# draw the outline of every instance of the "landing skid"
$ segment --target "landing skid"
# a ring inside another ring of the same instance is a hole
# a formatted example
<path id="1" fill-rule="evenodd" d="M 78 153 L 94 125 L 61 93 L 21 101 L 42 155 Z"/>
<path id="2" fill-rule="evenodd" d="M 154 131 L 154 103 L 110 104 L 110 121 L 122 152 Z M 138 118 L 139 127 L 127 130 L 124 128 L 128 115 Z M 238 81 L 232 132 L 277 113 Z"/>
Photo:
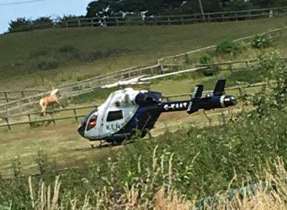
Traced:
<path id="1" fill-rule="evenodd" d="M 98 144 L 90 144 L 91 149 L 97 149 L 110 147 L 114 147 L 118 146 L 125 145 L 132 143 L 134 143 L 134 140 L 125 140 L 123 141 L 117 141 L 113 142 L 99 141 L 101 142 L 97 145 Z"/>

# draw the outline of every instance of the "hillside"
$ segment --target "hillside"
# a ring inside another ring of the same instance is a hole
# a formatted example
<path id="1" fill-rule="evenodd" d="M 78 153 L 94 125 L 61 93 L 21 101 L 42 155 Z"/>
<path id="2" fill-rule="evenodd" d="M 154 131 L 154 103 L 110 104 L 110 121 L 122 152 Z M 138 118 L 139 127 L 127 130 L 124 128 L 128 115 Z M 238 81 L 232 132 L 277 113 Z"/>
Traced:
<path id="1" fill-rule="evenodd" d="M 159 79 L 152 82 L 149 88 L 165 93 L 163 95 L 189 93 L 196 83 L 204 84 L 208 90 L 213 88 L 215 80 L 223 77 L 227 79 L 227 86 L 233 86 L 239 83 L 269 81 L 265 87 L 227 90 L 226 94 L 236 95 L 239 102 L 236 107 L 195 113 L 190 116 L 184 112 L 170 113 L 163 114 L 152 131 L 152 137 L 142 139 L 134 138 L 123 145 L 112 147 L 91 148 L 88 142 L 77 134 L 77 119 L 64 120 L 48 125 L 32 122 L 28 125 L 13 126 L 11 131 L 4 127 L 0 129 L 0 209 L 26 210 L 35 209 L 57 210 L 62 209 L 154 209 L 158 210 L 179 209 L 200 209 L 207 199 L 210 209 L 252 209 L 260 203 L 261 209 L 286 209 L 286 173 L 285 164 L 287 159 L 286 146 L 287 131 L 286 127 L 287 69 L 286 62 L 280 58 L 285 55 L 287 47 L 285 42 L 287 34 L 284 30 L 279 37 L 271 41 L 271 45 L 265 48 L 255 49 L 248 43 L 239 43 L 240 47 L 237 54 L 209 52 L 215 61 L 228 61 L 259 57 L 257 65 L 243 65 L 236 69 L 218 69 L 209 75 L 201 72 L 179 75 L 169 78 Z M 117 70 L 127 66 L 152 63 L 156 58 L 181 52 L 207 45 L 221 43 L 225 39 L 232 39 L 278 27 L 285 24 L 284 18 L 230 23 L 216 23 L 180 26 L 129 27 L 92 29 L 86 28 L 67 30 L 56 29 L 10 34 L 0 38 L 0 88 L 19 89 L 25 87 L 47 86 L 73 80 L 79 80 L 98 73 Z M 95 91 L 72 99 L 69 105 L 99 103 L 103 101 L 111 90 L 105 90 L 99 93 Z M 60 111 L 52 115 L 46 115 L 46 119 L 69 115 Z M 214 198 L 214 194 L 222 195 L 219 206 Z M 38 119 L 43 119 L 42 115 L 26 115 Z M 262 190 L 257 183 L 263 184 Z M 89 112 L 83 110 L 77 114 Z M 18 120 L 27 120 L 26 116 Z M 205 54 L 199 54 L 197 59 Z M 30 174 L 37 174 L 29 178 Z"/>
<path id="2" fill-rule="evenodd" d="M 249 21 L 214 23 L 174 26 L 145 26 L 97 28 L 55 29 L 9 34 L 0 37 L 0 89 L 10 89 L 25 88 L 39 86 L 52 87 L 50 86 L 72 80 L 75 81 L 85 79 L 92 75 L 102 74 L 109 71 L 113 71 L 132 66 L 153 63 L 157 58 L 209 45 L 224 39 L 233 39 L 279 27 L 285 24 L 285 18 L 274 18 Z M 17 88 L 13 85 L 17 82 Z"/>

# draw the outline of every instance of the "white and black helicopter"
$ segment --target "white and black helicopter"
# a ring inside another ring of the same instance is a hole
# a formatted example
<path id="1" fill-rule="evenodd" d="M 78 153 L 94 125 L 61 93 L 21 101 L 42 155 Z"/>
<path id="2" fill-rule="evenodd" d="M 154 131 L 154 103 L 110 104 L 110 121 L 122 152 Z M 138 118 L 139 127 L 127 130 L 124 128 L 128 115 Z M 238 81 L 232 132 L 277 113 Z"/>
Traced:
<path id="1" fill-rule="evenodd" d="M 95 110 L 94 110 L 83 119 L 78 129 L 79 134 L 83 137 L 91 141 L 105 141 L 112 144 L 120 144 L 125 140 L 130 138 L 137 133 L 140 133 L 140 137 L 143 137 L 153 128 L 161 113 L 169 112 L 186 111 L 189 115 L 201 109 L 206 110 L 229 107 L 236 105 L 236 97 L 229 95 L 225 95 L 225 80 L 218 80 L 212 93 L 211 93 L 203 97 L 203 85 L 197 85 L 190 100 L 165 102 L 162 100 L 162 93 L 145 90 L 135 90 L 132 88 L 124 88 L 111 93 L 105 102 Z M 116 85 L 123 85 L 123 86 L 140 82 L 137 80 L 131 80 L 133 81 Z"/>

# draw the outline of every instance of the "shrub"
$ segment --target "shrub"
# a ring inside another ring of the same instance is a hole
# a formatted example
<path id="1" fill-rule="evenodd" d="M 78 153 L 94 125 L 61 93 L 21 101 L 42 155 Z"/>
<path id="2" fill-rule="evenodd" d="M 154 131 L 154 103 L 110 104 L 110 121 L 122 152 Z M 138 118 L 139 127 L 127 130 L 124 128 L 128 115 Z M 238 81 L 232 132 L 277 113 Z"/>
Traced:
<path id="1" fill-rule="evenodd" d="M 12 20 L 9 24 L 9 28 L 8 31 L 11 32 L 28 31 L 32 29 L 32 21 L 25 18 L 17 18 L 16 20 Z"/>
<path id="2" fill-rule="evenodd" d="M 233 56 L 234 56 L 240 53 L 241 52 L 241 48 L 239 43 L 228 40 L 224 40 L 226 41 L 223 41 L 216 46 L 216 54 L 221 55 L 227 54 Z"/>
<path id="3" fill-rule="evenodd" d="M 51 28 L 54 24 L 53 20 L 49 17 L 41 17 L 37 19 L 32 21 L 32 28 L 35 29 L 40 29 Z"/>
<path id="4" fill-rule="evenodd" d="M 61 46 L 58 50 L 58 52 L 65 56 L 67 58 L 72 59 L 76 59 L 80 56 L 80 52 L 79 49 L 73 46 L 69 45 L 65 45 Z"/>
<path id="5" fill-rule="evenodd" d="M 16 32 L 27 31 L 35 29 L 38 29 L 51 28 L 54 24 L 53 20 L 49 17 L 41 17 L 39 18 L 34 20 L 30 20 L 25 18 L 17 18 L 17 19 L 10 22 L 8 31 L 11 32 Z"/>
<path id="6" fill-rule="evenodd" d="M 207 64 L 206 65 L 211 63 L 212 59 L 212 56 L 208 54 L 205 54 L 201 56 L 199 60 L 200 64 L 205 64 L 203 65 Z"/>
<path id="7" fill-rule="evenodd" d="M 55 69 L 59 66 L 59 62 L 56 58 L 52 57 L 39 57 L 35 62 L 33 65 L 33 67 L 38 69 L 41 70 L 48 70 Z"/>
<path id="8" fill-rule="evenodd" d="M 259 34 L 255 36 L 252 41 L 251 44 L 252 47 L 257 49 L 261 49 L 266 48 L 271 46 L 272 42 L 272 40 L 270 36 L 265 34 L 261 35 L 259 35 Z"/>
<path id="9" fill-rule="evenodd" d="M 211 55 L 209 54 L 205 54 L 201 56 L 199 60 L 199 63 L 203 65 L 209 65 L 207 69 L 205 69 L 202 71 L 204 76 L 212 76 L 216 73 L 218 72 L 218 67 L 217 65 L 213 65 L 213 59 Z"/>

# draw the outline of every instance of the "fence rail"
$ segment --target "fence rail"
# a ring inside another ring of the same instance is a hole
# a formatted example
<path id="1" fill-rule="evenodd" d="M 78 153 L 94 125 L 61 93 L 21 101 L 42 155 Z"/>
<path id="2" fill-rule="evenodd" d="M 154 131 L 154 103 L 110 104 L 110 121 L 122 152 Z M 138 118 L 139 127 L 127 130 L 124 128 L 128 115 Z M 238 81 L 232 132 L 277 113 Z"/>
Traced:
<path id="1" fill-rule="evenodd" d="M 189 56 L 196 53 L 205 52 L 210 50 L 214 50 L 216 47 L 216 45 L 212 45 L 205 47 L 189 51 L 175 55 L 168 56 L 160 58 L 159 58 L 157 62 L 162 65 L 166 63 L 176 63 L 181 61 L 185 61 L 184 62 L 189 59 Z M 285 26 L 283 27 L 274 29 L 270 31 L 261 33 L 260 35 L 268 35 L 272 37 L 273 38 L 280 37 L 283 31 L 287 30 L 287 27 Z M 248 36 L 233 40 L 234 42 L 238 42 L 245 41 L 250 42 L 251 39 L 254 38 L 254 34 L 249 36 Z"/>
<path id="2" fill-rule="evenodd" d="M 278 7 L 276 8 L 252 9 L 248 10 L 228 11 L 213 12 L 209 12 L 204 14 L 198 13 L 194 14 L 172 15 L 161 15 L 157 16 L 153 15 L 145 16 L 138 15 L 114 16 L 92 17 L 79 17 L 71 18 L 64 20 L 55 20 L 51 23 L 43 23 L 20 26 L 14 29 L 13 32 L 18 32 L 32 30 L 52 28 L 62 28 L 85 27 L 96 27 L 119 26 L 144 25 L 175 25 L 192 24 L 202 22 L 212 22 L 235 21 L 248 20 L 252 19 L 265 18 L 281 17 L 287 15 L 287 7 Z"/>
<path id="3" fill-rule="evenodd" d="M 7 103 L 11 101 L 17 100 L 21 98 L 24 98 L 28 96 L 34 95 L 36 93 L 40 93 L 46 91 L 42 89 L 38 89 L 36 90 L 12 90 L 4 91 L 0 90 L 0 105 L 4 103 Z"/>
<path id="4" fill-rule="evenodd" d="M 279 8 L 253 9 L 249 10 L 229 11 L 215 12 L 211 12 L 203 14 L 199 14 L 177 15 L 149 16 L 144 17 L 140 16 L 129 16 L 123 17 L 119 16 L 109 17 L 107 16 L 103 17 L 81 18 L 70 19 L 70 20 L 59 22 L 61 23 L 54 25 L 60 27 L 89 27 L 112 26 L 135 25 L 156 25 L 189 24 L 201 22 L 212 22 L 233 21 L 246 20 L 250 19 L 278 17 L 287 15 L 287 7 L 283 7 Z"/>
<path id="5" fill-rule="evenodd" d="M 80 109 L 81 110 L 88 110 L 97 108 L 97 105 L 91 105 L 89 106 L 84 106 L 74 107 L 62 109 L 57 109 L 52 111 L 48 111 L 46 117 L 42 117 L 37 119 L 33 119 L 33 118 L 41 116 L 42 113 L 38 112 L 34 112 L 23 114 L 19 114 L 11 116 L 7 116 L 2 119 L 6 122 L 1 124 L 0 123 L 0 128 L 5 127 L 7 127 L 11 131 L 13 126 L 25 125 L 29 125 L 30 127 L 34 127 L 41 123 L 51 123 L 56 124 L 57 121 L 67 120 L 69 119 L 73 119 L 78 123 L 80 119 L 81 118 L 85 116 L 84 114 L 79 114 Z M 55 117 L 56 114 L 65 112 L 69 112 L 71 110 L 72 114 L 65 116 L 61 116 Z M 23 120 L 24 117 L 27 120 Z"/>

